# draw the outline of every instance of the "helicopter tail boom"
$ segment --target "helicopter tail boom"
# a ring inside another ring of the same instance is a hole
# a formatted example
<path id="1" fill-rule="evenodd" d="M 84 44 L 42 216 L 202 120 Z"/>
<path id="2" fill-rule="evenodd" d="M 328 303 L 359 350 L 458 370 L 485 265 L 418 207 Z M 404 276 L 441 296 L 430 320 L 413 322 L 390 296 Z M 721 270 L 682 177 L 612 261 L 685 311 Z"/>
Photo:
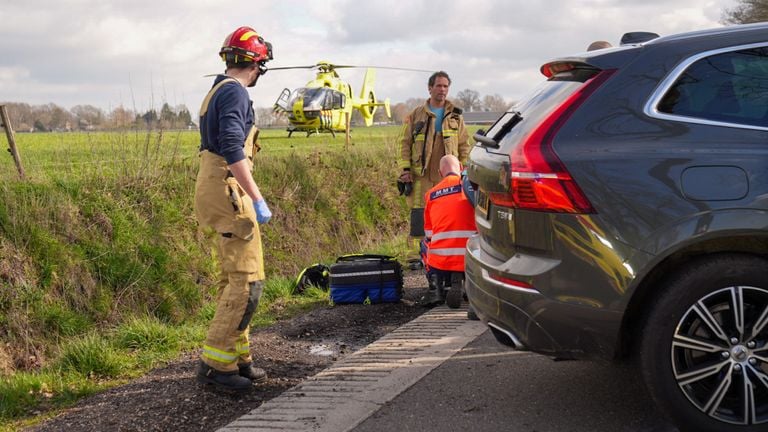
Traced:
<path id="1" fill-rule="evenodd" d="M 384 102 L 377 101 L 374 90 L 375 75 L 376 71 L 372 68 L 368 68 L 365 75 L 362 88 L 361 90 L 359 103 L 355 104 L 355 108 L 359 109 L 366 126 L 372 126 L 374 116 L 377 107 L 384 106 L 388 117 L 391 117 L 390 110 L 389 101 L 388 97 Z"/>

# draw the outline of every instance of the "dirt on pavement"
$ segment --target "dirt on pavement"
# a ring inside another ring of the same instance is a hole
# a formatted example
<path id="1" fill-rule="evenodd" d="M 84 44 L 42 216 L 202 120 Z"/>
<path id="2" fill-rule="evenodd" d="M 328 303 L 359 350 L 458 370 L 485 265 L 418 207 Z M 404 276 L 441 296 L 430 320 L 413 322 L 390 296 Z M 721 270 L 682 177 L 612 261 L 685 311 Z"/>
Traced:
<path id="1" fill-rule="evenodd" d="M 406 272 L 403 300 L 398 303 L 367 305 L 341 305 L 321 307 L 308 313 L 253 332 L 250 341 L 255 364 L 267 371 L 269 379 L 249 392 L 241 394 L 220 392 L 197 384 L 195 378 L 198 362 L 198 353 L 193 352 L 130 383 L 81 400 L 76 405 L 48 421 L 26 430 L 42 432 L 57 431 L 213 431 L 224 426 L 332 364 L 338 359 L 354 352 L 413 319 L 426 310 L 415 303 L 426 291 L 426 280 L 421 272 Z"/>

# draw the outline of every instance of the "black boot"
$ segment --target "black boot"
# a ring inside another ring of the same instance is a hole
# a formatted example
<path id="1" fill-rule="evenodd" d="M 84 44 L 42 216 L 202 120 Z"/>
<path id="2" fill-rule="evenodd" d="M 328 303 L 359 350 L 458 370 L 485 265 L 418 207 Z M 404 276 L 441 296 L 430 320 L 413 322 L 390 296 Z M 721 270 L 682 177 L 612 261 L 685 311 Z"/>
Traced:
<path id="1" fill-rule="evenodd" d="M 211 385 L 220 390 L 243 392 L 252 388 L 252 383 L 250 379 L 240 376 L 237 371 L 229 372 L 225 372 L 219 371 L 200 361 L 200 363 L 197 375 L 197 380 L 200 384 Z"/>
<path id="2" fill-rule="evenodd" d="M 445 300 L 447 304 L 450 308 L 460 308 L 463 296 L 463 273 L 459 272 L 452 272 L 450 275 L 450 288 L 447 292 L 445 296 Z"/>
<path id="3" fill-rule="evenodd" d="M 411 270 L 420 270 L 424 268 L 424 266 L 421 260 L 419 259 L 409 259 L 406 264 L 408 269 Z"/>
<path id="4" fill-rule="evenodd" d="M 258 383 L 266 381 L 267 377 L 266 373 L 263 369 L 253 366 L 253 363 L 248 363 L 244 364 L 238 364 L 239 374 L 242 377 L 249 378 L 252 382 L 256 382 Z"/>
<path id="5" fill-rule="evenodd" d="M 428 278 L 429 282 L 429 287 L 426 295 L 422 297 L 419 301 L 419 305 L 426 307 L 432 307 L 442 303 L 445 300 L 441 296 L 439 283 L 437 274 L 430 274 Z"/>
<path id="6" fill-rule="evenodd" d="M 419 301 L 419 305 L 426 307 L 432 307 L 437 305 L 441 303 L 441 299 L 437 289 L 430 288 L 427 293 L 427 294 L 422 297 Z"/>

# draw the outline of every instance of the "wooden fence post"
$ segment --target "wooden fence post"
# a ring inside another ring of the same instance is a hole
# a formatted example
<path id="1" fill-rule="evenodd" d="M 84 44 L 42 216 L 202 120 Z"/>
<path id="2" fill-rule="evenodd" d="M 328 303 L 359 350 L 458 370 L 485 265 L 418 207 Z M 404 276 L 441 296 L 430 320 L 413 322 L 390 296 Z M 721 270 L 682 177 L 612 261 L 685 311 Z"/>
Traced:
<path id="1" fill-rule="evenodd" d="M 6 106 L 4 105 L 0 105 L 0 126 L 4 127 L 10 148 L 8 150 L 12 155 L 21 179 L 25 180 L 25 173 L 20 156 L 17 150 L 15 140 L 13 129 L 8 116 Z"/>
<path id="2" fill-rule="evenodd" d="M 345 150 L 349 147 L 350 141 L 350 127 L 351 113 L 349 112 L 345 112 L 345 119 L 346 123 L 345 130 Z"/>

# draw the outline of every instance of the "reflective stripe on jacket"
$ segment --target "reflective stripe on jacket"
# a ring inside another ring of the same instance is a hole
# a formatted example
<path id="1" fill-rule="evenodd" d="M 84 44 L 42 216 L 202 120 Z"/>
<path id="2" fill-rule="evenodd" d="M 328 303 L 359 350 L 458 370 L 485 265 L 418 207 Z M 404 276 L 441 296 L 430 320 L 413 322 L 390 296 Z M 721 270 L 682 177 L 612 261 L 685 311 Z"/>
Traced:
<path id="1" fill-rule="evenodd" d="M 467 240 L 477 232 L 474 217 L 474 209 L 462 190 L 460 175 L 449 174 L 439 183 L 425 194 L 425 232 L 428 240 L 427 262 L 429 266 L 440 270 L 453 271 L 464 271 L 464 257 Z"/>
<path id="2" fill-rule="evenodd" d="M 427 100 L 424 105 L 417 107 L 405 120 L 401 145 L 401 158 L 399 162 L 400 168 L 410 168 L 413 175 L 420 176 L 424 175 L 426 167 L 430 160 L 436 139 L 435 114 L 430 111 Z M 442 139 L 445 149 L 444 154 L 450 154 L 456 156 L 462 163 L 466 162 L 470 149 L 468 138 L 461 109 L 455 107 L 450 101 L 446 101 L 445 108 L 445 113 L 442 124 Z"/>

